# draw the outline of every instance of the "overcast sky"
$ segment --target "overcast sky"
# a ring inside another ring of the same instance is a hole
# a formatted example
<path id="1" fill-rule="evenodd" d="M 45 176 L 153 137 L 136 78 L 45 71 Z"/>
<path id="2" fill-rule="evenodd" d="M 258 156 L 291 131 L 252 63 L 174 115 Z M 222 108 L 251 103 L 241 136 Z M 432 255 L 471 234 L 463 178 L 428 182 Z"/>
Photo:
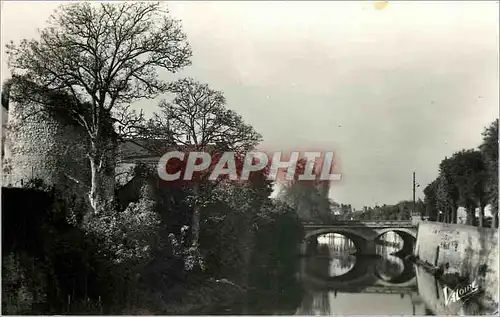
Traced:
<path id="1" fill-rule="evenodd" d="M 412 197 L 412 170 L 416 171 L 418 183 L 422 184 L 416 195 L 422 197 L 421 189 L 436 177 L 439 161 L 462 148 L 474 148 L 480 144 L 482 129 L 498 116 L 498 2 L 391 2 L 381 10 L 371 2 L 174 2 L 170 4 L 172 16 L 181 19 L 193 49 L 193 65 L 182 72 L 180 76 L 191 76 L 225 93 L 229 107 L 240 113 L 266 139 L 262 147 L 283 150 L 310 148 L 336 152 L 343 179 L 332 187 L 331 196 L 337 201 L 359 207 L 375 204 L 394 203 Z M 2 2 L 2 50 L 6 41 L 35 37 L 57 3 L 12 2 Z M 139 103 L 149 113 L 155 110 L 154 104 Z M 10 76 L 2 59 L 2 77 Z"/>

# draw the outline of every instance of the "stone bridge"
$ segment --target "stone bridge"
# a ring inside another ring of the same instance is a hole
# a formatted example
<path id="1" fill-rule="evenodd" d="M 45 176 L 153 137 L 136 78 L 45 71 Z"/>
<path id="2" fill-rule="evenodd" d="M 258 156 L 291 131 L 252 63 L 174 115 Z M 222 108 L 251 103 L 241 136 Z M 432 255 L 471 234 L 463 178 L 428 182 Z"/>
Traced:
<path id="1" fill-rule="evenodd" d="M 357 249 L 357 253 L 367 255 L 376 254 L 376 240 L 381 236 L 389 232 L 394 232 L 402 238 L 403 242 L 403 249 L 400 251 L 405 254 L 412 254 L 415 245 L 417 233 L 417 225 L 409 221 L 341 221 L 328 224 L 306 223 L 303 224 L 305 231 L 305 237 L 304 242 L 301 247 L 301 254 L 308 254 L 309 247 L 315 248 L 317 245 L 317 237 L 321 235 L 332 233 L 340 234 L 350 239 L 354 244 Z"/>
<path id="2" fill-rule="evenodd" d="M 326 289 L 341 292 L 392 293 L 408 294 L 416 292 L 416 280 L 413 265 L 403 260 L 404 267 L 401 273 L 389 280 L 380 277 L 376 264 L 378 260 L 376 246 L 377 238 L 388 232 L 394 232 L 402 238 L 403 244 L 401 255 L 412 253 L 416 240 L 417 226 L 410 221 L 342 221 L 328 224 L 304 223 L 305 235 L 301 248 L 302 255 L 300 275 L 304 284 L 313 289 Z M 349 238 L 357 249 L 355 264 L 348 272 L 339 276 L 328 277 L 329 257 L 324 257 L 319 253 L 317 237 L 330 233 L 337 233 Z"/>

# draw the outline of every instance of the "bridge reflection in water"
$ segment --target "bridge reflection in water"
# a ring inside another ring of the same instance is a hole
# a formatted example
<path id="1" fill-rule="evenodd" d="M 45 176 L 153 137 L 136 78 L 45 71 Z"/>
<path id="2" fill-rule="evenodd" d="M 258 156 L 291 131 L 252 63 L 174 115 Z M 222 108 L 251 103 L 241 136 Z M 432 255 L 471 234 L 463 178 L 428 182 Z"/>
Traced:
<path id="1" fill-rule="evenodd" d="M 477 310 L 475 306 L 467 307 L 457 302 L 457 306 L 449 307 L 444 301 L 443 286 L 431 275 L 402 260 L 403 256 L 414 243 L 416 231 L 410 224 L 401 223 L 398 227 L 388 223 L 369 223 L 351 222 L 347 224 L 321 225 L 314 224 L 306 227 L 306 238 L 300 249 L 300 256 L 294 253 L 283 262 L 266 266 L 253 267 L 254 271 L 270 272 L 279 277 L 279 283 L 272 282 L 273 288 L 263 287 L 257 282 L 242 301 L 228 307 L 217 308 L 211 315 L 288 315 L 292 314 L 307 315 L 424 315 L 442 314 L 456 315 L 462 312 L 466 313 Z M 273 281 L 269 274 L 264 274 L 263 280 L 266 286 Z"/>
<path id="2" fill-rule="evenodd" d="M 400 252 L 404 248 L 404 244 L 412 241 L 406 240 L 395 231 L 387 231 L 381 235 L 362 227 L 364 238 L 355 240 L 339 234 L 336 228 L 329 228 L 337 232 L 319 231 L 326 228 L 313 228 L 315 235 L 309 235 L 308 243 L 303 245 L 300 257 L 295 254 L 279 265 L 256 267 L 252 269 L 273 272 L 283 280 L 273 288 L 262 288 L 259 283 L 251 289 L 245 299 L 228 307 L 221 307 L 210 314 L 215 315 L 288 315 L 292 314 L 307 315 L 429 315 L 442 312 L 444 304 L 442 285 L 432 276 L 402 260 Z M 373 253 L 359 252 L 369 250 L 360 243 L 370 243 L 374 242 Z M 277 270 L 293 266 L 284 273 Z M 265 275 L 264 282 L 270 282 L 269 275 Z M 455 315 L 461 310 L 457 309 L 450 312 Z M 295 277 L 290 275 L 296 273 Z"/>
<path id="3" fill-rule="evenodd" d="M 426 313 L 425 306 L 418 295 L 417 284 L 413 265 L 392 254 L 402 250 L 405 240 L 394 232 L 387 232 L 375 239 L 375 252 L 370 254 L 359 252 L 362 248 L 352 240 L 343 235 L 336 233 L 328 233 L 315 236 L 315 241 L 310 239 L 308 244 L 307 251 L 302 257 L 299 275 L 305 292 L 301 306 L 297 309 L 297 314 L 304 315 L 359 314 L 413 314 L 422 315 Z"/>

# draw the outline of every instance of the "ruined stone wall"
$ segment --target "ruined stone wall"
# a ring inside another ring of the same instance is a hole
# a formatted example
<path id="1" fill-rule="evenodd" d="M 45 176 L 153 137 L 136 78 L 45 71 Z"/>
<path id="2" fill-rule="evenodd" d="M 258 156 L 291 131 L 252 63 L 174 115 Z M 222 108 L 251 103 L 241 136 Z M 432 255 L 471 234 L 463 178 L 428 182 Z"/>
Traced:
<path id="1" fill-rule="evenodd" d="M 486 305 L 498 306 L 499 298 L 499 280 L 498 273 L 499 267 L 498 230 L 487 228 L 480 228 L 471 226 L 455 224 L 448 224 L 432 222 L 419 223 L 417 242 L 415 253 L 421 260 L 426 261 L 433 265 L 439 266 L 448 263 L 450 267 L 445 270 L 444 274 L 450 274 L 457 273 L 461 276 L 466 277 L 470 282 L 477 281 L 480 287 L 485 290 L 485 295 L 484 300 Z M 431 292 L 427 289 L 420 292 L 422 293 Z"/>
<path id="2" fill-rule="evenodd" d="M 85 155 L 87 144 L 84 132 L 76 126 L 56 119 L 39 110 L 36 106 L 25 106 L 10 102 L 9 109 L 6 142 L 5 164 L 4 168 L 7 184 L 14 186 L 19 186 L 21 181 L 25 182 L 32 178 L 42 178 L 47 184 L 54 185 L 65 183 L 70 177 L 79 180 L 89 179 L 89 173 L 88 160 Z"/>
<path id="3" fill-rule="evenodd" d="M 33 105 L 21 105 L 11 101 L 9 106 L 7 130 L 5 144 L 5 153 L 3 165 L 3 186 L 10 186 L 19 187 L 30 179 L 39 178 L 49 185 L 54 185 L 58 188 L 69 188 L 68 195 L 76 194 L 81 197 L 86 197 L 90 187 L 90 165 L 86 154 L 89 143 L 86 133 L 83 128 L 66 118 L 50 115 Z M 110 176 L 106 185 L 111 195 L 114 190 L 114 160 L 113 153 L 109 154 Z"/>

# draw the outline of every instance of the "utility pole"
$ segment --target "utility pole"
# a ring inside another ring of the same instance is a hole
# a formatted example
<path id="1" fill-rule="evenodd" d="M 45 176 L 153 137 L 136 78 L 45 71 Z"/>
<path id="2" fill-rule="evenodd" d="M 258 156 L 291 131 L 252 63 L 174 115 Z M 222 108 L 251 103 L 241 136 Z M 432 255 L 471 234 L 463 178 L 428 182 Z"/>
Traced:
<path id="1" fill-rule="evenodd" d="M 415 216 L 415 209 L 416 205 L 415 198 L 416 187 L 415 176 L 415 172 L 413 172 L 413 183 L 412 181 L 413 187 L 413 211 L 412 216 Z"/>
<path id="2" fill-rule="evenodd" d="M 413 173 L 413 180 L 412 184 L 413 196 L 413 204 L 412 208 L 413 212 L 412 213 L 412 217 L 416 217 L 416 197 L 415 199 L 416 193 L 416 188 L 421 186 L 416 182 L 415 173 L 414 171 Z M 419 217 L 422 221 L 424 219 L 422 213 L 420 213 Z"/>

